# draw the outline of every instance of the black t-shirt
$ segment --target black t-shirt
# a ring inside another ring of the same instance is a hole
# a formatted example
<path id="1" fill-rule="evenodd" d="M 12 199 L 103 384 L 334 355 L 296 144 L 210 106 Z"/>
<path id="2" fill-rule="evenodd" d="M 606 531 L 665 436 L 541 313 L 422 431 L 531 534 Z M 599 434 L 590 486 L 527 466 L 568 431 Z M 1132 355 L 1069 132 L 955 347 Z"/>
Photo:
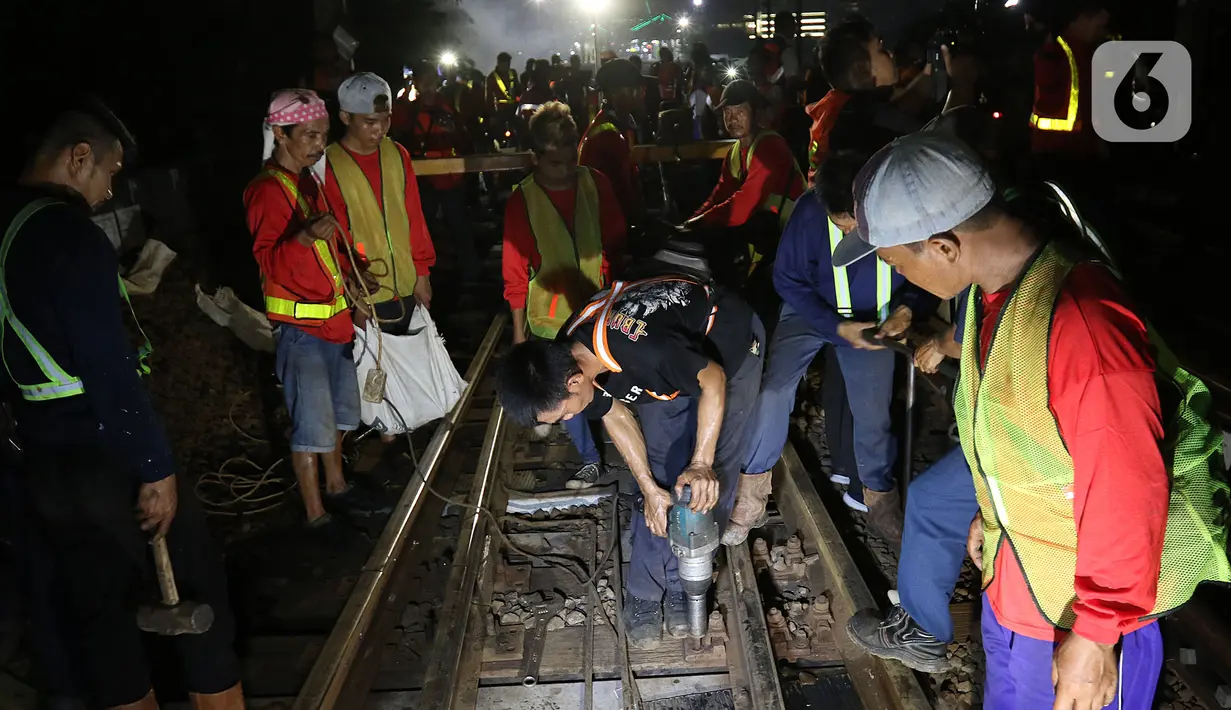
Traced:
<path id="1" fill-rule="evenodd" d="M 732 377 L 750 352 L 759 352 L 762 344 L 754 341 L 751 327 L 753 311 L 735 294 L 682 277 L 663 277 L 626 283 L 620 282 L 594 296 L 561 331 L 559 338 L 580 342 L 596 354 L 608 370 L 596 383 L 603 391 L 584 412 L 589 419 L 602 418 L 610 409 L 613 398 L 631 404 L 648 398 L 671 399 L 680 395 L 699 395 L 697 374 L 714 360 Z"/>

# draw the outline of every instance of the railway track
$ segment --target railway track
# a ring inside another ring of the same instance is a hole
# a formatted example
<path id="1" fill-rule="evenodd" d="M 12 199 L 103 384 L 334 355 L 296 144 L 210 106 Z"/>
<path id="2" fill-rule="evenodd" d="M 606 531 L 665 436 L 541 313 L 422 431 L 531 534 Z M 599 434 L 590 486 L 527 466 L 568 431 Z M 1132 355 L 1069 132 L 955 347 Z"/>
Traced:
<path id="1" fill-rule="evenodd" d="M 932 707 L 911 671 L 864 654 L 845 637 L 846 618 L 874 601 L 804 467 L 790 445 L 775 472 L 777 511 L 746 545 L 720 552 L 708 636 L 698 640 L 665 639 L 659 650 L 643 651 L 626 647 L 619 622 L 620 580 L 626 566 L 633 485 L 610 442 L 605 453 L 616 475 L 587 491 L 563 491 L 574 450 L 562 435 L 539 441 L 507 421 L 493 397 L 490 373 L 506 324 L 502 315 L 490 324 L 465 374 L 472 385 L 452 413 L 437 428 L 393 512 L 361 568 L 327 638 L 296 646 L 300 668 L 310 663 L 294 696 L 252 697 L 251 706 L 320 710 L 342 708 L 459 710 L 473 708 L 727 708 L 773 710 L 805 706 L 918 710 Z M 408 650 L 404 631 L 427 603 L 431 622 Z M 542 628 L 541 652 L 535 652 L 538 628 Z"/>

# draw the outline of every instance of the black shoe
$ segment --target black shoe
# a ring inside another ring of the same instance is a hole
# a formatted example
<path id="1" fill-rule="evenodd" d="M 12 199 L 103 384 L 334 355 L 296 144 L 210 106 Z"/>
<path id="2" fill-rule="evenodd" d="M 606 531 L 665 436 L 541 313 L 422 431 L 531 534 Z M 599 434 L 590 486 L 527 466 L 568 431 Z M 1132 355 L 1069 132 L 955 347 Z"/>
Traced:
<path id="1" fill-rule="evenodd" d="M 326 504 L 331 508 L 355 517 L 367 517 L 390 513 L 393 507 L 392 503 L 356 486 L 351 484 L 342 492 L 335 494 L 326 492 L 324 499 Z"/>
<path id="2" fill-rule="evenodd" d="M 661 602 L 654 600 L 642 600 L 625 593 L 624 600 L 623 613 L 626 637 L 630 646 L 642 650 L 654 650 L 660 645 L 662 636 L 663 614 Z"/>
<path id="3" fill-rule="evenodd" d="M 848 633 L 851 639 L 866 652 L 881 658 L 894 659 L 915 670 L 926 673 L 941 673 L 951 669 L 946 654 L 947 644 L 921 628 L 901 606 L 894 606 L 883 619 L 876 610 L 861 610 L 848 620 Z"/>
<path id="4" fill-rule="evenodd" d="M 573 490 L 585 489 L 594 486 L 598 481 L 602 471 L 599 464 L 591 463 L 586 463 L 566 482 L 566 488 Z"/>
<path id="5" fill-rule="evenodd" d="M 335 517 L 327 513 L 321 517 L 305 524 L 309 544 L 317 547 L 338 548 L 344 545 L 346 534 L 345 526 Z"/>
<path id="6" fill-rule="evenodd" d="M 682 592 L 669 592 L 666 595 L 663 606 L 666 623 L 666 632 L 673 638 L 680 639 L 689 638 L 689 625 L 686 595 Z"/>

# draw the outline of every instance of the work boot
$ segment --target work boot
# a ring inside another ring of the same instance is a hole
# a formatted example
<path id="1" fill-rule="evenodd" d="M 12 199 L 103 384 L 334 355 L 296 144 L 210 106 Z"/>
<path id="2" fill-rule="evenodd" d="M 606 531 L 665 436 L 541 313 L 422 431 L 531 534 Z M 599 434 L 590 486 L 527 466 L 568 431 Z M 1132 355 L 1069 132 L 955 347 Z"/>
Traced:
<path id="1" fill-rule="evenodd" d="M 146 696 L 136 702 L 115 706 L 111 706 L 108 710 L 159 710 L 159 705 L 157 701 L 153 690 L 151 689 Z"/>
<path id="2" fill-rule="evenodd" d="M 586 489 L 593 486 L 597 483 L 602 472 L 600 466 L 595 463 L 587 463 L 580 468 L 566 483 L 566 488 L 574 490 Z"/>
<path id="3" fill-rule="evenodd" d="M 904 521 L 903 513 L 898 487 L 886 492 L 880 492 L 864 487 L 864 503 L 867 507 L 867 524 L 870 531 L 896 548 L 900 548 Z"/>
<path id="4" fill-rule="evenodd" d="M 654 600 L 644 600 L 625 593 L 624 598 L 623 614 L 626 638 L 631 647 L 641 650 L 654 650 L 660 645 L 662 636 L 663 614 L 661 602 Z"/>
<path id="5" fill-rule="evenodd" d="M 245 710 L 244 697 L 241 684 L 237 684 L 228 689 L 218 693 L 209 694 L 189 693 L 192 710 Z"/>
<path id="6" fill-rule="evenodd" d="M 918 625 L 903 607 L 895 606 L 882 618 L 877 610 L 861 610 L 850 618 L 847 625 L 848 634 L 855 643 L 868 653 L 881 658 L 897 660 L 914 670 L 926 673 L 940 673 L 949 670 L 950 664 L 946 657 L 947 644 L 926 631 Z"/>
<path id="7" fill-rule="evenodd" d="M 721 541 L 725 546 L 737 546 L 744 543 L 751 530 L 765 525 L 768 519 L 766 507 L 772 486 L 772 473 L 767 472 L 756 474 L 743 474 L 739 478 L 736 501 Z"/>
<path id="8" fill-rule="evenodd" d="M 689 637 L 689 625 L 687 603 L 687 596 L 682 592 L 674 592 L 668 591 L 663 604 L 667 634 L 673 638 L 682 639 Z"/>

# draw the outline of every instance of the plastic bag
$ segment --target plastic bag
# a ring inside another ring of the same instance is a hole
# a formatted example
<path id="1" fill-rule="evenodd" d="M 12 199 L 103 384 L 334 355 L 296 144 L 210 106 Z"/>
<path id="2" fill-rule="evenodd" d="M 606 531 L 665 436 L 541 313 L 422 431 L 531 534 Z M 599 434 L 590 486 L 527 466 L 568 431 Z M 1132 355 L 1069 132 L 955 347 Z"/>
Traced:
<path id="1" fill-rule="evenodd" d="M 355 328 L 356 337 L 354 350 L 358 385 L 362 392 L 370 372 L 378 366 L 376 357 L 380 354 L 379 368 L 386 376 L 384 403 L 376 404 L 361 400 L 361 420 L 382 433 L 395 434 L 405 433 L 446 415 L 458 401 L 467 385 L 455 368 L 434 323 L 424 308 L 417 307 L 411 317 L 407 335 L 396 336 L 379 332 L 376 324 L 370 320 L 365 329 Z"/>

